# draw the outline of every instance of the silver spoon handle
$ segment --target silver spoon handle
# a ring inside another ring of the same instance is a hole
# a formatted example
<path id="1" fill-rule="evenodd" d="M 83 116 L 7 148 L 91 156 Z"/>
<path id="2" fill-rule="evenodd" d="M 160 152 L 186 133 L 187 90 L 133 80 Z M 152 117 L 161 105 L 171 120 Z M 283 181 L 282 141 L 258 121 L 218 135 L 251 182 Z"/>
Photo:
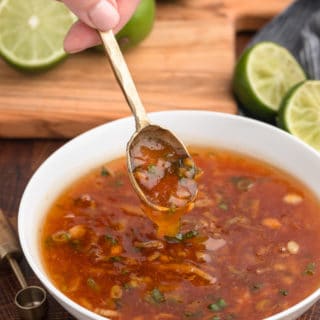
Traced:
<path id="1" fill-rule="evenodd" d="M 123 92 L 127 102 L 134 116 L 137 130 L 138 131 L 144 127 L 149 124 L 148 118 L 146 112 L 142 103 L 131 75 L 118 44 L 115 38 L 112 30 L 105 32 L 98 31 L 99 33 L 116 78 Z"/>
<path id="2" fill-rule="evenodd" d="M 16 260 L 9 254 L 8 253 L 7 258 L 12 269 L 13 270 L 16 277 L 19 282 L 19 283 L 22 288 L 26 288 L 27 287 L 27 283 L 23 274 Z"/>

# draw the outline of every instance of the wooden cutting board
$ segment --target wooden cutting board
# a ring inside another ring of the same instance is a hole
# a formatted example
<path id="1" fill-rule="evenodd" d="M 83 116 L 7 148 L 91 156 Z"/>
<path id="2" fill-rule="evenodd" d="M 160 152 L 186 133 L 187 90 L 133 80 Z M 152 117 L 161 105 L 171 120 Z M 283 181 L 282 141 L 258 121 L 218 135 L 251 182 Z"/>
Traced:
<path id="1" fill-rule="evenodd" d="M 259 27 L 290 4 L 291 0 L 273 0 L 263 1 L 241 0 L 164 0 L 158 2 L 157 17 L 153 31 L 141 45 L 124 54 L 147 112 L 176 109 L 193 109 L 210 110 L 231 113 L 236 113 L 236 105 L 231 93 L 230 86 L 235 59 L 235 41 L 236 33 L 243 30 L 253 30 Z M 48 72 L 40 74 L 28 75 L 16 71 L 0 60 L 0 137 L 72 137 L 99 124 L 130 115 L 130 111 L 117 84 L 104 54 L 93 50 L 89 50 L 72 56 Z"/>

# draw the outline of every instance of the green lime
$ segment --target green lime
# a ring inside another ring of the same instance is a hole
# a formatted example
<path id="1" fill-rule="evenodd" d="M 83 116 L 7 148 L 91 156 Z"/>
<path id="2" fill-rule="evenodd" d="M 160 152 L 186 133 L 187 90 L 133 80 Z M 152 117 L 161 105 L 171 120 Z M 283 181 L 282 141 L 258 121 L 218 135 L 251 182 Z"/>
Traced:
<path id="1" fill-rule="evenodd" d="M 253 116 L 261 120 L 269 121 L 273 120 L 280 106 L 281 101 L 289 89 L 296 84 L 306 79 L 305 74 L 301 67 L 288 50 L 281 46 L 272 42 L 260 42 L 245 51 L 236 64 L 233 81 L 233 89 L 237 98 L 245 110 Z"/>
<path id="2" fill-rule="evenodd" d="M 320 81 L 312 80 L 307 80 L 293 87 L 284 98 L 280 108 L 277 120 L 279 126 L 305 142 L 320 152 Z"/>
<path id="3" fill-rule="evenodd" d="M 63 40 L 72 23 L 76 20 L 75 17 L 63 4 L 56 1 L 32 0 L 2 0 L 0 3 L 0 55 L 10 64 L 20 69 L 34 71 L 51 67 L 64 58 L 66 54 L 63 48 Z"/>
<path id="4" fill-rule="evenodd" d="M 127 49 L 135 46 L 147 37 L 147 36 L 152 30 L 155 18 L 156 5 L 155 0 L 141 0 L 135 12 L 126 25 L 117 33 L 116 37 L 121 48 L 123 49 Z"/>

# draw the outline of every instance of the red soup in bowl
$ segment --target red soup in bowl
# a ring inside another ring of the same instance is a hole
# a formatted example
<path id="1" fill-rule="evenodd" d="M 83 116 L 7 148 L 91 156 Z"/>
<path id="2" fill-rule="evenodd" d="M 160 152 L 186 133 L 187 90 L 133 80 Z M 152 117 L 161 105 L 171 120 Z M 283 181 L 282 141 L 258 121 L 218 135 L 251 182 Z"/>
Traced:
<path id="1" fill-rule="evenodd" d="M 41 256 L 47 274 L 56 287 L 73 301 L 98 314 L 112 319 L 133 320 L 153 319 L 158 320 L 173 319 L 234 320 L 262 319 L 282 311 L 299 302 L 317 289 L 320 283 L 318 275 L 320 262 L 320 204 L 315 195 L 303 184 L 285 172 L 259 160 L 233 152 L 219 149 L 193 147 L 189 149 L 201 174 L 197 180 L 199 191 L 193 209 L 180 218 L 180 230 L 174 235 L 159 234 L 157 224 L 152 221 L 133 190 L 128 179 L 125 158 L 120 158 L 105 164 L 88 173 L 69 186 L 54 202 L 44 219 L 40 238 Z M 176 213 L 160 213 L 162 226 L 166 223 L 169 229 Z"/>

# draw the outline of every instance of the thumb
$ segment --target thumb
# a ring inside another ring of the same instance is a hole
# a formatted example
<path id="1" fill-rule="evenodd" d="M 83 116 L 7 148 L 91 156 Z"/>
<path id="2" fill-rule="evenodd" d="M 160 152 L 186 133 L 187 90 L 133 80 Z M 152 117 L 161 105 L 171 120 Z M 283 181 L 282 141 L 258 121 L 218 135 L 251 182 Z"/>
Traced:
<path id="1" fill-rule="evenodd" d="M 63 0 L 66 6 L 82 21 L 89 26 L 95 29 L 102 31 L 106 31 L 115 28 L 119 22 L 120 18 L 117 8 L 116 0 Z"/>

